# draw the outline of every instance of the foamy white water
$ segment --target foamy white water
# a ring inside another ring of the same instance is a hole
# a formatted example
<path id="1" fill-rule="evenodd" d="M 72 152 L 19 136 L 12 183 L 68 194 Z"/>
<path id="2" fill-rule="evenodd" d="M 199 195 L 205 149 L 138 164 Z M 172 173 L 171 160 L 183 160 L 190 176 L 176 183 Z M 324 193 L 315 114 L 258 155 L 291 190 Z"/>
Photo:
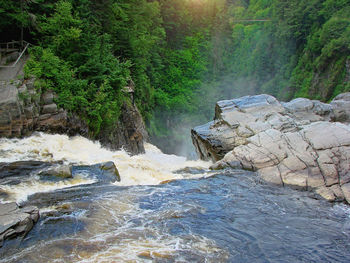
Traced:
<path id="1" fill-rule="evenodd" d="M 150 144 L 145 145 L 146 153 L 141 155 L 131 156 L 124 150 L 112 151 L 102 147 L 99 142 L 94 142 L 81 136 L 69 137 L 65 135 L 54 135 L 42 133 L 38 133 L 29 137 L 21 139 L 0 139 L 0 162 L 10 162 L 32 160 L 51 162 L 63 161 L 65 164 L 88 165 L 109 161 L 113 161 L 118 169 L 121 177 L 121 182 L 114 183 L 121 186 L 140 185 L 155 185 L 165 181 L 177 179 L 184 179 L 186 175 L 176 173 L 177 170 L 187 167 L 191 167 L 203 169 L 207 169 L 211 163 L 202 161 L 189 161 L 184 157 L 163 154 L 158 148 Z M 0 186 L 5 191 L 15 197 L 15 201 L 25 201 L 28 195 L 38 192 L 44 192 L 76 185 L 93 183 L 94 181 L 87 178 L 81 177 L 72 179 L 64 182 L 57 182 L 43 183 L 39 180 L 35 181 L 23 182 L 19 185 L 5 186 Z"/>
<path id="2" fill-rule="evenodd" d="M 9 177 L 1 179 L 7 189 L 0 189 L 0 198 L 8 194 L 16 200 L 22 200 L 32 193 L 49 191 L 51 192 L 32 196 L 27 204 L 39 207 L 41 218 L 32 231 L 19 243 L 12 241 L 7 243 L 0 251 L 0 263 L 35 262 L 43 263 L 52 262 L 199 262 L 254 262 L 258 260 L 266 262 L 349 262 L 350 227 L 349 208 L 344 204 L 331 205 L 308 196 L 305 192 L 298 192 L 292 189 L 262 184 L 254 174 L 249 172 L 229 170 L 218 172 L 218 176 L 207 180 L 184 180 L 157 186 L 152 185 L 168 179 L 185 178 L 193 178 L 197 172 L 185 169 L 176 173 L 176 170 L 187 167 L 204 168 L 198 170 L 198 177 L 204 177 L 215 174 L 206 170 L 209 164 L 204 162 L 188 162 L 185 158 L 163 154 L 152 145 L 146 145 L 147 154 L 131 157 L 124 151 L 109 151 L 90 141 L 80 137 L 70 138 L 59 135 L 40 134 L 21 140 L 0 140 L 0 160 L 6 162 L 24 160 L 58 161 L 63 160 L 67 163 L 86 164 L 108 161 L 114 161 L 120 172 L 122 181 L 121 185 L 150 184 L 139 186 L 125 187 L 103 184 L 76 187 L 62 191 L 54 190 L 81 184 L 87 184 L 89 179 L 95 179 L 93 174 L 74 174 L 74 178 L 63 180 L 46 180 L 38 175 L 38 169 L 20 171 L 18 178 Z M 40 169 L 48 169 L 39 164 Z"/>

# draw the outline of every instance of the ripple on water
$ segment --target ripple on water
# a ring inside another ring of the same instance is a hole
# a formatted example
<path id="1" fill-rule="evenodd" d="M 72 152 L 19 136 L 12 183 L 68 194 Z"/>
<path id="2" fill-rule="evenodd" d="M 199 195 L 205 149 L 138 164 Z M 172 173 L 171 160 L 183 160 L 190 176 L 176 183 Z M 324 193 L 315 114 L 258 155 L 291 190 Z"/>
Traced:
<path id="1" fill-rule="evenodd" d="M 243 171 L 228 170 L 212 173 L 206 170 L 209 163 L 194 162 L 190 163 L 180 157 L 164 155 L 150 145 L 146 155 L 131 157 L 124 152 L 113 152 L 103 149 L 99 145 L 78 137 L 73 139 L 65 137 L 40 134 L 22 141 L 0 141 L 13 153 L 19 143 L 22 150 L 7 158 L 21 156 L 26 158 L 28 152 L 35 155 L 41 160 L 65 160 L 65 162 L 89 164 L 113 159 L 125 180 L 125 184 L 99 185 L 78 185 L 59 189 L 57 185 L 48 192 L 38 191 L 30 195 L 25 203 L 39 206 L 42 216 L 32 231 L 22 240 L 8 241 L 0 251 L 0 262 L 156 262 L 350 262 L 350 208 L 341 204 L 334 204 L 311 198 L 307 192 L 300 192 L 287 188 L 276 187 L 261 183 L 254 173 Z M 82 147 L 83 151 L 89 150 L 93 154 L 77 155 L 76 147 Z M 18 192 L 26 191 L 25 185 L 18 184 Z M 27 189 L 31 189 L 31 179 L 27 181 Z M 165 184 L 157 185 L 164 180 L 168 180 Z M 46 146 L 42 139 L 50 141 Z"/>

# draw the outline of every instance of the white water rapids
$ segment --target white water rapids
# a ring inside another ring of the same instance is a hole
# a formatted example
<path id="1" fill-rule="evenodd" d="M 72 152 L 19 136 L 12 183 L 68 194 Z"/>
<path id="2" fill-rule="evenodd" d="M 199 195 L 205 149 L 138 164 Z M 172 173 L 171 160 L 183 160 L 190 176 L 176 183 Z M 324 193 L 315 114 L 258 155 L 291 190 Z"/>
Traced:
<path id="1" fill-rule="evenodd" d="M 187 167 L 207 169 L 211 163 L 202 161 L 189 161 L 184 157 L 163 154 L 158 148 L 151 144 L 145 143 L 146 154 L 131 156 L 124 150 L 112 151 L 102 147 L 99 142 L 94 142 L 81 136 L 69 137 L 65 135 L 53 135 L 42 133 L 37 133 L 29 137 L 22 139 L 0 139 L 0 162 L 8 163 L 13 162 L 34 160 L 48 162 L 55 162 L 62 161 L 66 164 L 85 165 L 90 165 L 110 161 L 114 162 L 121 176 L 121 182 L 114 183 L 120 186 L 143 185 L 156 185 L 163 182 L 176 179 L 187 179 L 186 173 L 177 174 L 176 171 Z M 94 183 L 96 180 L 82 176 L 76 176 L 69 180 L 54 182 L 43 182 L 33 176 L 33 180 L 25 180 L 17 185 L 0 185 L 0 189 L 11 195 L 9 201 L 25 201 L 29 195 L 39 192 L 46 192 L 77 185 Z M 191 178 L 195 178 L 196 176 L 188 174 Z M 208 174 L 201 174 L 200 178 Z"/>
<path id="2" fill-rule="evenodd" d="M 164 154 L 153 145 L 146 144 L 146 154 L 131 156 L 124 151 L 110 151 L 85 138 L 39 133 L 25 139 L 0 139 L 0 161 L 4 172 L 0 186 L 0 202 L 15 201 L 25 206 L 34 205 L 40 209 L 40 219 L 26 237 L 6 241 L 0 251 L 0 263 L 34 262 L 38 263 L 57 262 L 101 263 L 118 262 L 213 262 L 350 262 L 350 216 L 349 207 L 342 204 L 334 204 L 308 197 L 308 193 L 262 183 L 255 173 L 239 170 L 208 171 L 210 163 L 199 161 L 188 161 L 183 157 Z M 121 182 L 105 183 L 98 181 L 98 174 L 74 173 L 71 179 L 47 180 L 40 175 L 41 170 L 64 164 L 89 165 L 113 160 L 120 173 Z M 30 160 L 47 162 L 53 165 L 37 162 L 38 166 L 26 168 L 26 162 L 17 164 L 13 162 Z M 176 180 L 211 177 L 203 180 Z M 166 184 L 161 182 L 174 181 Z"/>

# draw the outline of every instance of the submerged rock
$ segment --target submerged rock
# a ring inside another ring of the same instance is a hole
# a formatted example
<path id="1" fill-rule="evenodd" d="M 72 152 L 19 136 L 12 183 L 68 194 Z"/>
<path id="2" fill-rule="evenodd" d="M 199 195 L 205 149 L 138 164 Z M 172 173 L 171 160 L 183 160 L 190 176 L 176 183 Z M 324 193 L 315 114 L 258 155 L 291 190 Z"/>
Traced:
<path id="1" fill-rule="evenodd" d="M 221 169 L 226 167 L 241 168 L 256 171 L 265 181 L 280 185 L 287 185 L 306 190 L 313 190 L 323 197 L 331 201 L 341 201 L 345 200 L 350 204 L 350 128 L 349 124 L 350 118 L 350 92 L 337 96 L 329 105 L 318 101 L 299 98 L 287 103 L 281 103 L 272 96 L 266 95 L 248 96 L 236 99 L 217 102 L 214 121 L 202 126 L 197 127 L 192 130 L 192 140 L 201 159 L 216 161 L 211 169 Z"/>
<path id="2" fill-rule="evenodd" d="M 19 208 L 16 203 L 7 203 L 5 204 L 0 204 L 0 247 L 2 247 L 4 240 L 9 238 L 13 238 L 19 236 L 25 236 L 32 228 L 39 218 L 39 211 L 36 207 L 30 206 L 22 208 Z"/>

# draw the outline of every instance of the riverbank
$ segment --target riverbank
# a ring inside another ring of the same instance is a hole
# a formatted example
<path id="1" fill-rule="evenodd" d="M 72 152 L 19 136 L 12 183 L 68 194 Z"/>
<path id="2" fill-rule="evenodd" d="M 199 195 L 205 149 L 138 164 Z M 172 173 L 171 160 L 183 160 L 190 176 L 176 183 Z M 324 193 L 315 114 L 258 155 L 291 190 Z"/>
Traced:
<path id="1" fill-rule="evenodd" d="M 57 96 L 55 92 L 51 90 L 47 90 L 43 91 L 35 84 L 37 80 L 31 78 L 6 81 L 0 81 L 0 137 L 19 137 L 28 136 L 36 131 L 40 131 L 50 133 L 66 134 L 70 136 L 81 135 L 91 139 L 92 135 L 85 120 L 77 115 L 62 108 L 56 103 Z M 102 145 L 111 149 L 118 149 L 123 148 L 132 154 L 144 153 L 144 141 L 148 141 L 148 135 L 141 115 L 136 106 L 125 102 L 121 107 L 121 113 L 113 128 L 101 131 L 98 136 L 93 138 L 101 142 Z"/>

